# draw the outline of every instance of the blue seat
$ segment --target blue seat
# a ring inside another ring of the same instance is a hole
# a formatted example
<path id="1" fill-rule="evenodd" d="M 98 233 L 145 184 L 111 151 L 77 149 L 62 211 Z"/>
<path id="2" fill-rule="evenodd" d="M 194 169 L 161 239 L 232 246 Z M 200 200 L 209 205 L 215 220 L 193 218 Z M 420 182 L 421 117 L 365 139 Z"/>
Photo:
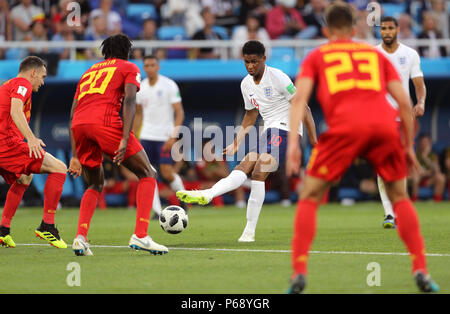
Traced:
<path id="1" fill-rule="evenodd" d="M 358 189 L 354 188 L 339 188 L 337 195 L 338 199 L 340 200 L 344 199 L 348 199 L 359 200 L 363 198 L 363 196 L 361 192 Z"/>
<path id="2" fill-rule="evenodd" d="M 141 23 L 145 20 L 148 19 L 153 19 L 157 20 L 158 18 L 158 14 L 154 5 L 150 4 L 140 3 L 131 3 L 133 4 L 128 4 L 126 8 L 126 17 L 134 22 Z"/>
<path id="3" fill-rule="evenodd" d="M 217 33 L 223 38 L 221 39 L 227 40 L 229 39 L 229 35 L 227 29 L 225 27 L 221 26 L 213 26 L 212 30 Z"/>
<path id="4" fill-rule="evenodd" d="M 127 202 L 127 196 L 124 194 L 106 194 L 105 197 L 106 202 L 108 207 L 111 206 L 126 206 Z"/>
<path id="5" fill-rule="evenodd" d="M 185 30 L 184 27 L 180 26 L 162 26 L 157 30 L 157 35 L 160 40 L 178 40 L 187 39 L 187 35 Z"/>
<path id="6" fill-rule="evenodd" d="M 10 48 L 6 50 L 5 55 L 5 59 L 10 60 L 20 60 L 27 56 L 28 53 L 26 49 L 20 48 Z"/>
<path id="7" fill-rule="evenodd" d="M 397 18 L 400 14 L 405 12 L 405 4 L 385 3 L 386 4 L 382 4 L 383 14 L 383 16 L 391 16 Z"/>
<path id="8" fill-rule="evenodd" d="M 433 198 L 434 191 L 433 193 L 433 187 L 420 187 L 419 190 L 418 195 L 419 199 L 425 200 L 423 199 L 429 199 Z"/>

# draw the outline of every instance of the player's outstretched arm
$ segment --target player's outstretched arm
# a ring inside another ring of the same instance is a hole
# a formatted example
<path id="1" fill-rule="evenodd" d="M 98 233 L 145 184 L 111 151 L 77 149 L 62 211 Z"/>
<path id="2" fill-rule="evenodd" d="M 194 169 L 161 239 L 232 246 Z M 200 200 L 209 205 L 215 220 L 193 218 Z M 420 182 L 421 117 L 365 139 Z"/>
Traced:
<path id="1" fill-rule="evenodd" d="M 72 130 L 72 121 L 74 112 L 77 105 L 77 99 L 74 99 L 72 104 L 69 122 L 69 133 L 71 146 L 72 154 L 72 158 L 71 158 L 68 171 L 72 175 L 76 178 L 82 174 L 82 168 L 81 164 L 78 159 L 77 155 L 76 146 Z"/>
<path id="2" fill-rule="evenodd" d="M 425 111 L 426 89 L 426 87 L 423 76 L 419 76 L 412 79 L 415 90 L 417 101 L 416 105 L 413 108 L 413 112 L 416 118 L 417 117 L 423 116 L 423 115 Z"/>
<path id="3" fill-rule="evenodd" d="M 288 137 L 287 157 L 286 164 L 286 172 L 287 176 L 299 173 L 301 160 L 301 152 L 299 144 L 299 136 L 297 131 L 299 127 L 300 122 L 304 120 L 307 103 L 313 89 L 313 79 L 306 77 L 296 79 L 296 88 L 297 92 L 291 101 L 290 116 L 290 131 Z"/>
<path id="4" fill-rule="evenodd" d="M 247 110 L 242 121 L 241 126 L 235 139 L 234 139 L 233 143 L 228 146 L 223 150 L 223 154 L 230 155 L 230 156 L 234 155 L 237 151 L 240 145 L 245 138 L 246 134 L 250 131 L 250 127 L 254 125 L 257 119 L 259 114 L 258 109 L 254 108 L 256 109 Z"/>
<path id="5" fill-rule="evenodd" d="M 23 111 L 23 100 L 16 98 L 11 98 L 11 105 L 10 114 L 12 119 L 19 130 L 26 140 L 29 148 L 29 155 L 30 157 L 34 156 L 36 158 L 41 158 L 45 153 L 42 147 L 46 146 L 42 140 L 35 137 L 28 124 L 27 120 Z"/>
<path id="6" fill-rule="evenodd" d="M 137 85 L 129 83 L 125 85 L 124 99 L 123 102 L 123 132 L 122 139 L 117 150 L 115 151 L 115 155 L 113 159 L 113 162 L 120 166 L 124 158 L 134 118 L 136 111 L 136 101 Z"/>

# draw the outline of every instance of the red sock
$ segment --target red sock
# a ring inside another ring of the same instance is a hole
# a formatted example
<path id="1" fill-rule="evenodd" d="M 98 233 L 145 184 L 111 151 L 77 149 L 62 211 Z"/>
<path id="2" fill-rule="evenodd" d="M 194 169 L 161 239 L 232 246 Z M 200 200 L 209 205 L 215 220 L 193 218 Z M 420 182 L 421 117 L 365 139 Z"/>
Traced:
<path id="1" fill-rule="evenodd" d="M 306 275 L 307 271 L 307 262 L 309 250 L 314 238 L 316 229 L 316 223 L 317 219 L 316 216 L 318 205 L 315 201 L 306 200 L 300 200 L 297 205 L 297 211 L 294 223 L 294 233 L 292 241 L 292 262 L 294 273 L 295 275 L 300 273 Z"/>
<path id="2" fill-rule="evenodd" d="M 128 191 L 127 196 L 127 206 L 130 207 L 136 207 L 136 198 L 138 183 L 137 181 L 130 180 L 129 183 Z"/>
<path id="3" fill-rule="evenodd" d="M 101 194 L 99 194 L 98 204 L 98 208 L 101 210 L 106 210 L 107 208 L 106 195 L 106 191 L 104 188 Z"/>
<path id="4" fill-rule="evenodd" d="M 411 201 L 415 202 L 418 201 L 418 196 L 416 195 L 412 195 L 411 197 Z"/>
<path id="5" fill-rule="evenodd" d="M 443 199 L 443 195 L 434 195 L 433 198 L 434 201 L 437 202 L 441 202 Z"/>
<path id="6" fill-rule="evenodd" d="M 100 194 L 98 191 L 91 189 L 87 189 L 84 194 L 82 198 L 80 206 L 79 219 L 77 231 L 77 235 L 83 235 L 86 239 L 92 217 L 94 213 Z"/>
<path id="7" fill-rule="evenodd" d="M 66 178 L 66 173 L 52 173 L 48 175 L 44 189 L 44 206 L 43 221 L 48 224 L 55 224 L 55 215 L 58 204 L 63 190 L 63 186 Z"/>
<path id="8" fill-rule="evenodd" d="M 24 192 L 25 192 L 29 185 L 20 184 L 15 182 L 11 185 L 7 194 L 0 225 L 5 227 L 10 228 L 11 221 L 14 216 L 17 209 L 23 197 Z"/>
<path id="9" fill-rule="evenodd" d="M 410 254 L 412 261 L 412 271 L 413 273 L 418 270 L 422 270 L 427 274 L 424 241 L 420 231 L 419 221 L 413 205 L 409 199 L 404 199 L 406 200 L 399 201 L 394 204 L 394 211 L 396 216 L 398 233 L 400 237 L 405 244 Z"/>
<path id="10" fill-rule="evenodd" d="M 140 238 L 147 236 L 150 214 L 152 208 L 156 182 L 155 178 L 146 178 L 140 179 L 138 184 L 137 191 L 137 199 L 136 197 L 137 205 L 137 211 L 136 220 L 135 235 Z"/>

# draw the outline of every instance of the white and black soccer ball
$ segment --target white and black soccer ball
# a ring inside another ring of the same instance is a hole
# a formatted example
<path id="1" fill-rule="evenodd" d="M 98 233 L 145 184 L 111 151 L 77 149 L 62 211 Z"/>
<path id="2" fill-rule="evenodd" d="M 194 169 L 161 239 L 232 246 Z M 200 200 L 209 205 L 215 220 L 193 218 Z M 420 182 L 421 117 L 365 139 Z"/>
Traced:
<path id="1" fill-rule="evenodd" d="M 160 216 L 159 221 L 162 229 L 167 232 L 171 234 L 177 234 L 183 231 L 187 227 L 188 221 L 188 217 L 184 209 L 180 207 L 175 205 L 171 205 L 163 209 Z"/>

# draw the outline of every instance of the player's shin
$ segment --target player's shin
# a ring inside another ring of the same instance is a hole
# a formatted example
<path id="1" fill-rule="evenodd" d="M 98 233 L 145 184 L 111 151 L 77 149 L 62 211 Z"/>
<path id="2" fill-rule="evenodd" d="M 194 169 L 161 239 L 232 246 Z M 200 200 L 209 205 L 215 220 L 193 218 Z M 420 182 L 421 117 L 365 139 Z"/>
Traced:
<path id="1" fill-rule="evenodd" d="M 227 177 L 220 180 L 211 188 L 207 190 L 210 194 L 211 199 L 220 195 L 222 195 L 236 189 L 237 188 L 243 184 L 247 178 L 247 176 L 243 171 L 239 170 L 233 170 Z"/>
<path id="2" fill-rule="evenodd" d="M 50 173 L 47 178 L 46 183 L 44 189 L 44 206 L 43 221 L 47 224 L 55 224 L 55 215 L 58 204 L 63 190 L 63 186 L 66 178 L 66 173 Z"/>
<path id="3" fill-rule="evenodd" d="M 387 195 L 384 184 L 383 179 L 379 176 L 377 176 L 377 182 L 380 196 L 385 213 L 385 216 L 390 216 L 395 217 L 393 210 L 392 205 Z"/>
<path id="4" fill-rule="evenodd" d="M 17 209 L 23 197 L 24 192 L 25 192 L 29 185 L 21 184 L 14 182 L 8 191 L 3 211 L 0 225 L 4 227 L 10 228 L 11 221 L 14 216 Z"/>
<path id="5" fill-rule="evenodd" d="M 405 199 L 394 203 L 394 209 L 397 219 L 397 227 L 398 233 L 403 242 L 404 242 L 411 257 L 412 263 L 412 272 L 414 273 L 419 270 L 423 271 L 426 275 L 427 271 L 426 266 L 425 247 L 423 238 L 421 234 L 418 217 L 413 205 L 409 199 Z"/>
<path id="6" fill-rule="evenodd" d="M 139 182 L 137 192 L 137 206 L 136 225 L 134 234 L 139 238 L 147 236 L 150 214 L 152 208 L 155 190 L 156 183 L 156 179 L 151 177 L 139 179 Z"/>
<path id="7" fill-rule="evenodd" d="M 251 180 L 251 190 L 247 205 L 247 224 L 245 228 L 244 233 L 246 232 L 252 234 L 256 233 L 255 232 L 258 220 L 264 200 L 265 196 L 265 182 L 261 181 Z"/>
<path id="8" fill-rule="evenodd" d="M 176 192 L 176 191 L 185 190 L 184 185 L 181 178 L 178 174 L 174 173 L 174 180 L 169 184 L 172 190 Z"/>
<path id="9" fill-rule="evenodd" d="M 295 275 L 300 274 L 307 275 L 307 261 L 309 253 L 309 250 L 313 241 L 316 231 L 318 202 L 306 199 L 298 201 L 296 215 L 294 223 L 294 233 L 292 243 L 292 258 L 293 274 Z"/>
<path id="10" fill-rule="evenodd" d="M 91 220 L 97 205 L 100 194 L 99 192 L 93 189 L 87 189 L 84 194 L 82 198 L 80 206 L 79 219 L 77 231 L 77 235 L 82 235 L 86 240 Z"/>

